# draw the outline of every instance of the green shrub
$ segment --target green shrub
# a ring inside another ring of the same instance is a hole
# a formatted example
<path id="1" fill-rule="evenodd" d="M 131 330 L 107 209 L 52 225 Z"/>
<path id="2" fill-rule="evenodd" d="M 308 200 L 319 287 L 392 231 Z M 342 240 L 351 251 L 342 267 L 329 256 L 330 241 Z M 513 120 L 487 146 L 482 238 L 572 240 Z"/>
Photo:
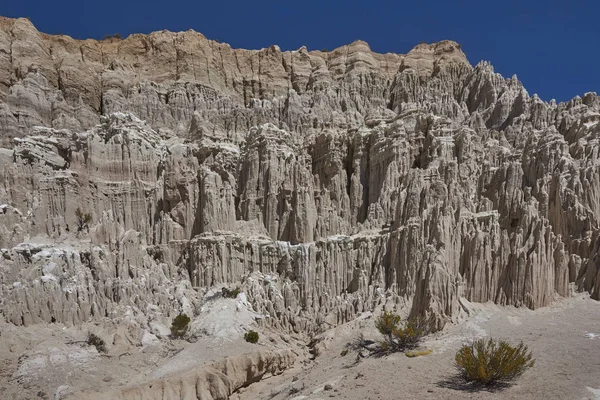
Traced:
<path id="1" fill-rule="evenodd" d="M 95 334 L 90 332 L 88 332 L 86 343 L 91 346 L 94 346 L 97 350 L 99 352 L 106 353 L 107 351 L 106 346 L 104 340 Z"/>
<path id="2" fill-rule="evenodd" d="M 173 319 L 171 327 L 171 336 L 174 338 L 180 338 L 184 337 L 187 331 L 189 326 L 190 318 L 185 314 L 179 314 Z"/>
<path id="3" fill-rule="evenodd" d="M 240 288 L 239 287 L 235 287 L 237 288 L 231 290 L 224 287 L 223 289 L 222 287 L 222 296 L 226 298 L 237 298 L 240 292 Z"/>
<path id="4" fill-rule="evenodd" d="M 430 333 L 429 322 L 425 319 L 419 317 L 411 318 L 405 321 L 403 326 L 400 327 L 401 317 L 390 312 L 385 312 L 375 320 L 376 329 L 383 335 L 385 340 L 379 344 L 379 350 L 384 353 L 402 351 L 413 349 L 417 347 L 421 341 L 423 337 Z"/>
<path id="5" fill-rule="evenodd" d="M 75 214 L 77 218 L 77 232 L 80 232 L 85 229 L 87 230 L 85 231 L 89 231 L 89 226 L 92 222 L 92 217 L 90 213 L 84 213 L 79 206 L 77 209 L 75 210 Z"/>
<path id="6" fill-rule="evenodd" d="M 394 330 L 397 329 L 398 324 L 401 320 L 400 316 L 396 315 L 391 312 L 386 311 L 375 320 L 375 325 L 379 332 L 390 340 L 392 339 Z"/>
<path id="7" fill-rule="evenodd" d="M 508 383 L 518 378 L 528 369 L 534 366 L 535 362 L 532 358 L 532 353 L 528 351 L 528 347 L 521 342 L 518 346 L 511 346 L 507 341 L 496 341 L 491 338 L 489 339 L 480 339 L 469 345 L 464 345 L 457 353 L 455 357 L 455 365 L 459 372 L 460 376 L 468 382 L 484 386 L 492 386 L 499 383 Z"/>
<path id="8" fill-rule="evenodd" d="M 413 349 L 417 347 L 421 341 L 423 337 L 430 333 L 429 325 L 425 319 L 416 317 L 406 321 L 404 327 L 396 329 L 393 334 L 396 347 L 402 350 L 409 349 Z"/>
<path id="9" fill-rule="evenodd" d="M 259 339 L 259 335 L 256 331 L 252 330 L 250 330 L 244 334 L 244 340 L 245 338 L 246 342 L 253 343 L 257 343 Z"/>

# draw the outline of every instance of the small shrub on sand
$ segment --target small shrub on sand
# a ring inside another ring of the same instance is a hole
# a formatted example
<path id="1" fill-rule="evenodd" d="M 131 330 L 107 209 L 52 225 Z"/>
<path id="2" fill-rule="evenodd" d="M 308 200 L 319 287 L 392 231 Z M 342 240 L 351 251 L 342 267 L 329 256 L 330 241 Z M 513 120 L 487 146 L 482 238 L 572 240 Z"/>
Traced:
<path id="1" fill-rule="evenodd" d="M 94 346 L 97 350 L 98 352 L 105 353 L 107 352 L 106 346 L 104 340 L 102 339 L 94 333 L 88 332 L 86 343 L 91 346 Z"/>
<path id="2" fill-rule="evenodd" d="M 501 383 L 508 383 L 518 378 L 528 369 L 534 366 L 535 362 L 527 346 L 522 343 L 516 346 L 511 346 L 508 342 L 502 341 L 496 341 L 491 338 L 489 339 L 479 339 L 469 345 L 464 345 L 457 353 L 455 357 L 455 365 L 458 370 L 461 377 L 466 381 L 476 385 L 487 386 L 491 386 Z"/>
<path id="3" fill-rule="evenodd" d="M 183 338 L 187 332 L 189 326 L 190 318 L 185 314 L 179 314 L 173 319 L 171 327 L 171 336 L 174 338 Z"/>
<path id="4" fill-rule="evenodd" d="M 390 312 L 385 312 L 375 320 L 376 329 L 384 336 L 385 340 L 380 343 L 379 350 L 384 353 L 391 352 L 404 351 L 416 348 L 424 337 L 431 332 L 428 321 L 423 318 L 417 317 L 406 320 L 400 327 L 401 317 Z"/>
<path id="5" fill-rule="evenodd" d="M 245 338 L 246 342 L 253 343 L 257 343 L 259 339 L 259 335 L 256 331 L 252 330 L 250 330 L 244 334 L 244 340 Z"/>
<path id="6" fill-rule="evenodd" d="M 401 321 L 401 317 L 392 313 L 386 311 L 375 320 L 376 327 L 380 333 L 388 338 L 388 342 L 392 340 L 394 330 L 397 329 L 398 325 Z"/>

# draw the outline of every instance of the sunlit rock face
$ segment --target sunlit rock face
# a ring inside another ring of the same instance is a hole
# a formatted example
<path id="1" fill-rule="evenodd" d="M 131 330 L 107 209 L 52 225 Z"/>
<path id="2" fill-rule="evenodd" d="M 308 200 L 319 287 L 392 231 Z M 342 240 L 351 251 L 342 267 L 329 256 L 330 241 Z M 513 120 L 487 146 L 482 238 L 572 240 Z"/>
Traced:
<path id="1" fill-rule="evenodd" d="M 192 31 L 177 33 L 164 31 L 118 39 L 81 41 L 39 33 L 27 19 L 0 19 L 0 312 L 8 322 L 27 325 L 44 322 L 77 323 L 105 318 L 119 319 L 143 325 L 184 311 L 194 315 L 206 288 L 240 285 L 265 323 L 300 332 L 310 332 L 347 321 L 379 305 L 396 306 L 405 314 L 433 316 L 438 326 L 462 318 L 469 301 L 539 308 L 578 289 L 600 300 L 600 170 L 599 166 L 600 100 L 593 92 L 558 105 L 528 94 L 516 77 L 504 79 L 485 61 L 472 67 L 455 41 L 419 45 L 407 54 L 376 54 L 361 40 L 329 52 L 300 50 L 283 52 L 276 46 L 256 51 L 235 49 Z M 88 225 L 77 219 L 76 208 L 92 217 Z"/>

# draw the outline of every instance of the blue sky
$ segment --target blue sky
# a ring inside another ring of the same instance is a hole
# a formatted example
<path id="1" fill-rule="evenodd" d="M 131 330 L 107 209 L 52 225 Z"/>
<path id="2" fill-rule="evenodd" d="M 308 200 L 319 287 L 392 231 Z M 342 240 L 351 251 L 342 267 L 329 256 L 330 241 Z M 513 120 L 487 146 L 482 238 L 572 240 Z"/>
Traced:
<path id="1" fill-rule="evenodd" d="M 458 1 L 395 1 L 373 0 L 366 1 L 312 0 L 301 1 L 175 0 L 160 1 L 114 0 L 0 0 L 0 15 L 11 17 L 28 17 L 42 32 L 67 34 L 76 38 L 100 38 L 117 32 L 124 36 L 133 33 L 144 33 L 164 29 L 175 31 L 193 29 L 210 38 L 230 43 L 233 47 L 260 48 L 278 44 L 283 50 L 296 49 L 305 44 L 310 49 L 331 49 L 358 39 L 367 41 L 374 51 L 405 53 L 421 41 L 430 42 L 449 39 L 459 42 L 472 65 L 483 59 L 490 61 L 497 71 L 508 77 L 516 74 L 531 94 L 536 93 L 545 100 L 555 99 L 564 101 L 588 91 L 600 92 L 600 1 L 587 0 L 509 1 L 470 0 Z"/>

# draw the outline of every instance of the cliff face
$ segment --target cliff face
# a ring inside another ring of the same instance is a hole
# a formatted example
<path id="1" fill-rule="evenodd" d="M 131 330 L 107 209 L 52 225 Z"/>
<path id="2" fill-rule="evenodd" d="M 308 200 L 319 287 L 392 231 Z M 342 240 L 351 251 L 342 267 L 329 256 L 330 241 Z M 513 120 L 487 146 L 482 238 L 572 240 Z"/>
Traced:
<path id="1" fill-rule="evenodd" d="M 599 98 L 593 92 L 559 105 L 531 97 L 516 78 L 504 79 L 485 61 L 472 68 L 456 42 L 421 44 L 405 55 L 373 53 L 365 42 L 356 42 L 327 53 L 304 49 L 282 52 L 275 46 L 257 51 L 241 50 L 209 40 L 195 32 L 173 33 L 165 31 L 119 39 L 81 41 L 39 33 L 27 20 L 0 19 L 0 211 L 0 312 L 16 325 L 52 321 L 70 323 L 108 317 L 147 323 L 183 311 L 193 314 L 205 287 L 241 283 L 256 309 L 268 316 L 269 323 L 303 332 L 342 322 L 381 303 L 397 304 L 411 314 L 430 313 L 440 324 L 459 318 L 464 307 L 460 299 L 538 308 L 577 288 L 600 300 L 600 226 Z M 75 209 L 79 207 L 94 218 L 89 229 L 79 229 Z"/>

